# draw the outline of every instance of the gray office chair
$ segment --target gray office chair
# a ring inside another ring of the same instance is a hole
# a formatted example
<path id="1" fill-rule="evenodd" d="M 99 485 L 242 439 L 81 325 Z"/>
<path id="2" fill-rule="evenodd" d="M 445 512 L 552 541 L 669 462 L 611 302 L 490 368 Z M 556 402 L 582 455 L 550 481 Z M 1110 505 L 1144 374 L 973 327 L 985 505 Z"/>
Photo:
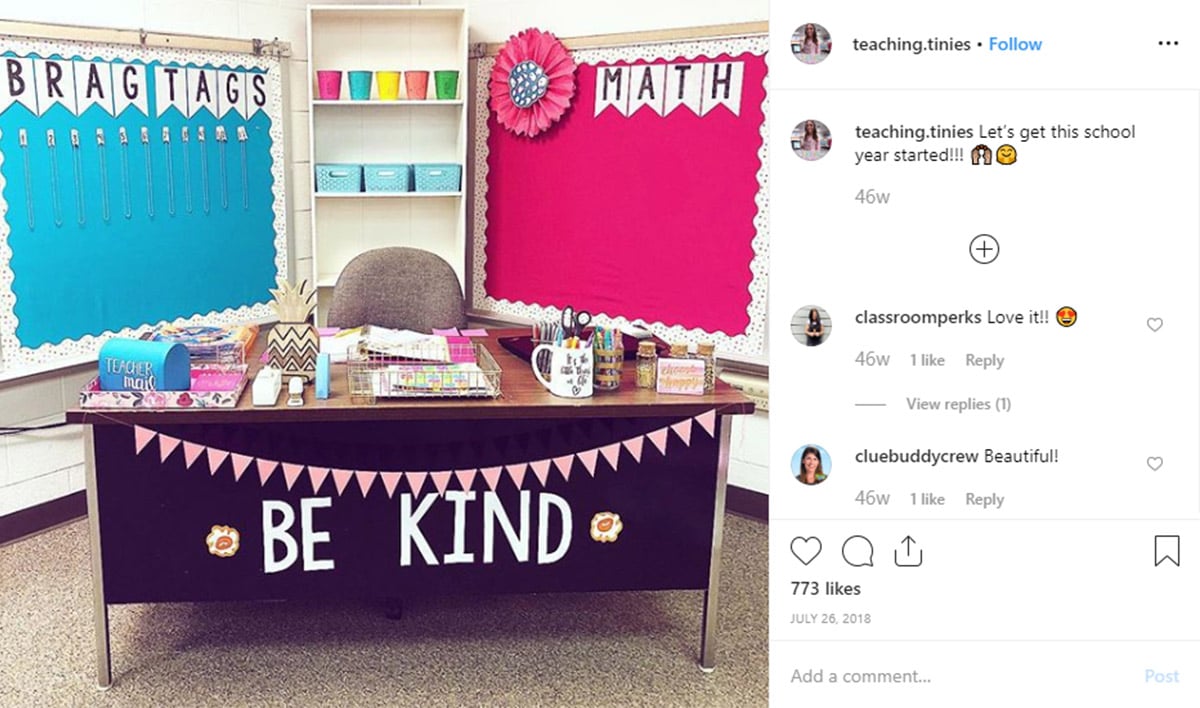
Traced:
<path id="1" fill-rule="evenodd" d="M 410 247 L 387 247 L 364 252 L 350 261 L 341 272 L 335 285 L 327 320 L 328 326 L 345 328 L 369 324 L 392 328 L 428 332 L 435 328 L 465 327 L 467 323 L 463 294 L 456 274 L 446 261 L 434 253 Z"/>

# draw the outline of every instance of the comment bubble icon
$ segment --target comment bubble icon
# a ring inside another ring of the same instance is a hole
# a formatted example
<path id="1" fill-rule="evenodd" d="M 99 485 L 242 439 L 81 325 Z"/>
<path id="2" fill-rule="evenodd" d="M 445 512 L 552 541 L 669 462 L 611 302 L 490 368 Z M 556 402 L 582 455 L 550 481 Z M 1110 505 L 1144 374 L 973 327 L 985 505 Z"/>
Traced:
<path id="1" fill-rule="evenodd" d="M 855 535 L 846 539 L 842 547 L 842 555 L 846 563 L 853 567 L 873 567 L 873 556 L 874 550 L 871 541 L 862 535 Z"/>

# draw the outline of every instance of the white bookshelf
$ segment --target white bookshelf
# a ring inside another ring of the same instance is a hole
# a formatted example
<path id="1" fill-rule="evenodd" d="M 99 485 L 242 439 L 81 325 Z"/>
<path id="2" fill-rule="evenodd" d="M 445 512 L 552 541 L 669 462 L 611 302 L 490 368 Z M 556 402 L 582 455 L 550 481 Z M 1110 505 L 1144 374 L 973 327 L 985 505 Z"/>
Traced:
<path id="1" fill-rule="evenodd" d="M 454 163 L 462 166 L 465 191 L 468 111 L 468 43 L 466 10 L 462 7 L 310 5 L 308 9 L 309 123 L 311 165 L 334 163 Z M 466 201 L 464 192 L 354 193 L 316 192 L 311 197 L 313 271 L 319 288 L 332 287 L 344 266 L 359 253 L 384 246 L 411 246 L 435 252 L 452 265 L 465 289 L 466 229 Z M 380 100 L 373 80 L 371 100 L 349 100 L 346 73 L 353 70 L 429 71 L 429 96 L 435 95 L 434 70 L 459 71 L 458 99 L 407 100 L 402 77 L 400 100 Z M 342 96 L 338 101 L 317 99 L 316 71 L 328 69 L 343 71 Z"/>

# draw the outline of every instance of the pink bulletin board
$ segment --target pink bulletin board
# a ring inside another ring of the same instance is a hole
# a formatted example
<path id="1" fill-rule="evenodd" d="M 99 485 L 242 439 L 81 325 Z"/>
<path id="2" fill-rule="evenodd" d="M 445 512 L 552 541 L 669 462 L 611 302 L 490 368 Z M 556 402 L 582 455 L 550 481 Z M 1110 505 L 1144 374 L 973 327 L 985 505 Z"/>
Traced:
<path id="1" fill-rule="evenodd" d="M 476 89 L 475 215 L 473 247 L 472 310 L 480 314 L 507 318 L 555 319 L 565 306 L 590 311 L 600 323 L 621 325 L 640 321 L 668 341 L 713 341 L 721 352 L 752 359 L 763 357 L 768 263 L 766 95 L 766 35 L 571 51 L 576 64 L 576 93 L 564 117 L 549 130 L 533 138 L 517 136 L 500 126 L 489 108 L 487 84 L 494 58 L 480 59 Z"/>

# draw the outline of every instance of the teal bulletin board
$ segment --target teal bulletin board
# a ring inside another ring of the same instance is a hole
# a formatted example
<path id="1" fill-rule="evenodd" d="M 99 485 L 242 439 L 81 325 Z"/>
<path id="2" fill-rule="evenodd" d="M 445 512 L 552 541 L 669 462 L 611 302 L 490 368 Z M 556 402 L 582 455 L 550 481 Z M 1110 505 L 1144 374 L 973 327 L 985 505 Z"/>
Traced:
<path id="1" fill-rule="evenodd" d="M 251 54 L 0 36 L 0 298 L 0 370 L 33 373 L 93 358 L 101 342 L 113 336 L 130 336 L 162 322 L 197 324 L 235 323 L 272 317 L 268 291 L 287 271 L 280 59 Z"/>

